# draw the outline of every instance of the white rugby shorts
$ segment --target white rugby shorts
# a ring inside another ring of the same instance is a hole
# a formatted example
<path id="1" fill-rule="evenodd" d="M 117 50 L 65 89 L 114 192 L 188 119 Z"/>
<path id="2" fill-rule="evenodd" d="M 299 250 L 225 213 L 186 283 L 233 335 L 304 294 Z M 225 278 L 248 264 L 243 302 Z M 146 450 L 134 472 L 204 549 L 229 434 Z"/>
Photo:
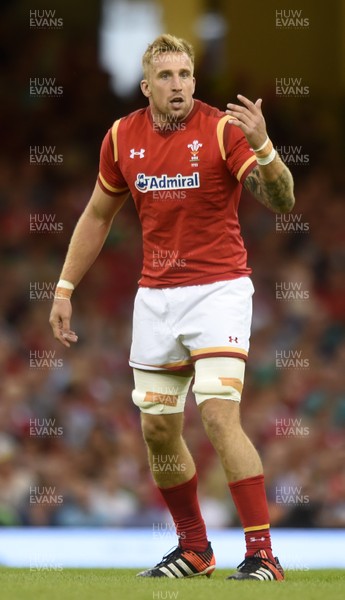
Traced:
<path id="1" fill-rule="evenodd" d="M 233 357 L 246 360 L 248 354 L 252 314 L 252 297 L 254 288 L 250 277 L 241 277 L 236 279 L 208 284 L 159 289 L 139 287 L 134 304 L 132 341 L 129 364 L 136 369 L 149 370 L 192 371 L 194 362 L 200 358 L 217 357 Z"/>

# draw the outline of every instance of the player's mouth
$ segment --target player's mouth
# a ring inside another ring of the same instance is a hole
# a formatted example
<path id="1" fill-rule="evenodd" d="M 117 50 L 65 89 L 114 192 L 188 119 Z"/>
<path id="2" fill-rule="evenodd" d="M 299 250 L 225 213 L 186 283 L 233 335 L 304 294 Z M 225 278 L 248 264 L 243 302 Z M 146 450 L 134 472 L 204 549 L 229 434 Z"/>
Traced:
<path id="1" fill-rule="evenodd" d="M 184 100 L 182 96 L 177 96 L 173 98 L 170 101 L 171 106 L 176 109 L 180 108 L 183 105 L 184 101 Z"/>

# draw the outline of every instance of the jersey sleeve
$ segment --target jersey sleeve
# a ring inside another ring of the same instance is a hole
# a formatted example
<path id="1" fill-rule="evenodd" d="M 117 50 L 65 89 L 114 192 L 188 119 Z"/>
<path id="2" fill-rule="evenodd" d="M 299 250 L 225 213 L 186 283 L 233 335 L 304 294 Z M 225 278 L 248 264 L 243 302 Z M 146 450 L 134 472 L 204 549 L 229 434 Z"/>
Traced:
<path id="1" fill-rule="evenodd" d="M 242 185 L 247 176 L 253 168 L 257 165 L 256 158 L 254 151 L 250 148 L 249 144 L 240 128 L 232 124 L 230 116 L 225 116 L 218 122 L 218 139 L 222 156 L 226 163 L 228 169 Z"/>
<path id="2" fill-rule="evenodd" d="M 103 191 L 107 194 L 113 196 L 123 193 L 128 190 L 128 186 L 122 174 L 118 164 L 117 130 L 120 120 L 119 120 L 114 123 L 113 127 L 109 129 L 103 140 L 100 153 L 100 161 L 98 178 L 98 182 Z"/>

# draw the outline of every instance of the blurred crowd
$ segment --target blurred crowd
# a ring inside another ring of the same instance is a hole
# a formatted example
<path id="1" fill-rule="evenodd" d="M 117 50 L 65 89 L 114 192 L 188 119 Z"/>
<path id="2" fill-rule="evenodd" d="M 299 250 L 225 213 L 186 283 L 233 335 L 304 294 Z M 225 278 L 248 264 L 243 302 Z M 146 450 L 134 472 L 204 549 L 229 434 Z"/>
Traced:
<path id="1" fill-rule="evenodd" d="M 140 225 L 131 201 L 121 210 L 98 260 L 73 295 L 73 328 L 79 336 L 78 345 L 64 350 L 52 337 L 48 321 L 52 294 L 75 222 L 87 202 L 96 180 L 100 142 L 113 120 L 146 103 L 139 93 L 124 101 L 110 92 L 108 76 L 100 70 L 97 58 L 97 38 L 60 36 L 44 30 L 35 36 L 27 29 L 24 52 L 10 43 L 8 25 L 3 18 L 1 28 L 4 85 L 1 92 L 3 131 L 0 165 L 0 225 L 2 281 L 0 299 L 0 525 L 55 526 L 158 526 L 169 519 L 149 473 L 138 411 L 131 401 L 132 375 L 127 363 L 131 336 L 131 314 L 141 262 Z M 345 123 L 336 128 L 338 105 L 326 118 L 321 100 L 285 101 L 266 93 L 265 112 L 272 139 L 281 146 L 300 145 L 306 157 L 304 164 L 294 164 L 294 150 L 284 150 L 296 182 L 296 207 L 282 229 L 279 219 L 244 193 L 239 214 L 255 288 L 252 340 L 242 404 L 243 425 L 261 454 L 264 464 L 272 525 L 287 527 L 345 527 L 345 321 L 344 236 L 343 217 L 345 173 L 340 161 Z M 201 421 L 191 394 L 186 407 L 185 435 L 198 466 L 201 506 L 209 527 L 239 525 L 219 462 L 202 429 Z M 37 76 L 54 76 L 63 89 L 63 96 L 37 98 L 29 94 L 29 78 Z M 30 149 L 34 146 L 53 146 L 64 162 L 53 166 L 30 164 Z M 221 107 L 231 98 L 208 88 L 205 72 L 196 97 Z M 228 95 L 237 92 L 236 82 L 229 82 Z M 47 224 L 41 229 L 33 224 L 38 222 Z"/>

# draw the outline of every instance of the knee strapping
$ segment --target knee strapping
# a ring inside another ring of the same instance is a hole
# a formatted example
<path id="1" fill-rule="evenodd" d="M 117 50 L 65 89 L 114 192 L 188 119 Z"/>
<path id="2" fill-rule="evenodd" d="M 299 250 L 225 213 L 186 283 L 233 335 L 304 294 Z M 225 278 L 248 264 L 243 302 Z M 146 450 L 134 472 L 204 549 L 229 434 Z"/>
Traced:
<path id="1" fill-rule="evenodd" d="M 191 377 L 187 377 L 166 373 L 161 373 L 153 371 L 145 371 L 134 369 L 135 388 L 132 393 L 133 402 L 139 407 L 141 411 L 153 414 L 171 414 L 185 411 L 184 410 L 185 401 L 191 381 Z"/>
<path id="2" fill-rule="evenodd" d="M 241 359 L 229 357 L 216 357 L 212 358 L 200 359 L 195 363 L 195 382 L 193 386 L 193 390 L 198 405 L 207 399 L 215 397 L 219 398 L 232 400 L 240 402 L 243 388 L 245 367 L 245 362 Z"/>

